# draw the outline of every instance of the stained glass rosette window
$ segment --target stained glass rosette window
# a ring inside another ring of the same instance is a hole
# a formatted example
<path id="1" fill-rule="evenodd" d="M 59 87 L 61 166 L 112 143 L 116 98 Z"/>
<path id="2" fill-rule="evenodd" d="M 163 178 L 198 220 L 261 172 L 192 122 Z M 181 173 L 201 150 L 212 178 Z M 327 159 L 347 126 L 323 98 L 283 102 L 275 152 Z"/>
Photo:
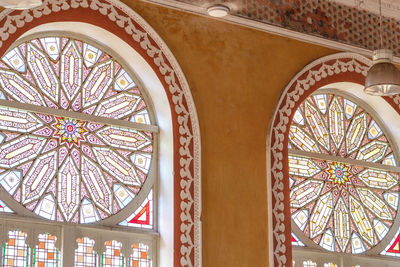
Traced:
<path id="1" fill-rule="evenodd" d="M 19 45 L 5 54 L 0 63 L 0 184 L 23 206 L 46 219 L 79 223 L 91 223 L 104 219 L 117 213 L 131 202 L 139 192 L 146 181 L 150 168 L 153 152 L 153 128 L 145 99 L 134 77 L 112 56 L 89 43 L 74 39 L 58 37 L 44 37 L 30 40 Z"/>
<path id="2" fill-rule="evenodd" d="M 355 254 L 364 252 L 374 247 L 386 237 L 395 219 L 397 213 L 399 200 L 399 176 L 397 167 L 398 161 L 394 154 L 389 140 L 378 120 L 365 110 L 359 103 L 340 95 L 320 93 L 310 96 L 301 104 L 294 115 L 289 134 L 289 167 L 291 215 L 294 227 L 300 230 L 308 239 L 330 251 L 343 252 Z"/>

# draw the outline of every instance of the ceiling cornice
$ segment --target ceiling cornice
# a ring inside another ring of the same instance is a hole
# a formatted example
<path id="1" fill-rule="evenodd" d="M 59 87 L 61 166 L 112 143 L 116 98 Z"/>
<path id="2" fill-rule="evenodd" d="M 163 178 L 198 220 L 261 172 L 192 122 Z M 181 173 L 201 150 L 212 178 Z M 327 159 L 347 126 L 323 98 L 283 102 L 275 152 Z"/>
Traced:
<path id="1" fill-rule="evenodd" d="M 378 32 L 379 11 L 378 0 L 294 0 L 276 1 L 268 0 L 264 1 L 254 0 L 209 1 L 205 0 L 144 0 L 152 3 L 208 17 L 206 10 L 210 5 L 218 3 L 228 5 L 231 9 L 231 13 L 220 20 L 292 38 L 299 40 L 332 48 L 342 51 L 355 52 L 371 57 L 372 51 L 378 48 L 379 41 Z M 400 63 L 400 1 L 392 0 L 383 0 L 383 12 L 385 16 L 383 20 L 383 31 L 384 46 L 394 51 L 396 63 Z M 398 18 L 394 18 L 397 13 Z"/>

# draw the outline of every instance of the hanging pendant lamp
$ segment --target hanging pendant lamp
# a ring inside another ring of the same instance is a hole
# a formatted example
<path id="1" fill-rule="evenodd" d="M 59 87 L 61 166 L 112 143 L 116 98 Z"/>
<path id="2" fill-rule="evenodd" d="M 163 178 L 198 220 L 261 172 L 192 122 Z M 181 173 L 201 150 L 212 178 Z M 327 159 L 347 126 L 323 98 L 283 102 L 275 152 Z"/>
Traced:
<path id="1" fill-rule="evenodd" d="M 17 9 L 21 10 L 24 9 L 28 9 L 36 7 L 42 5 L 42 0 L 0 0 L 0 6 L 3 6 L 4 8 Z"/>
<path id="2" fill-rule="evenodd" d="M 379 0 L 380 16 L 380 30 L 379 34 L 380 38 L 380 49 L 375 50 L 373 56 L 373 64 L 369 70 L 366 77 L 365 84 L 364 92 L 371 95 L 382 96 L 387 96 L 391 95 L 400 94 L 400 72 L 392 62 L 393 55 L 393 51 L 386 49 L 381 49 L 383 45 L 382 32 L 382 19 L 381 0 Z"/>

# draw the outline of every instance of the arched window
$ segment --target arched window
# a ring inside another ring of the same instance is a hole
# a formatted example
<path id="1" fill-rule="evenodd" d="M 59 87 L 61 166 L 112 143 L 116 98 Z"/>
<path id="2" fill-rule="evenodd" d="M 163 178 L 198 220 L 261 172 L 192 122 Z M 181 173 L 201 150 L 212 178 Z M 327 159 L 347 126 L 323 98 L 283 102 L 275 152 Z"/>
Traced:
<path id="1" fill-rule="evenodd" d="M 386 238 L 396 219 L 398 207 L 399 194 L 398 151 L 392 143 L 393 138 L 378 114 L 366 103 L 346 93 L 333 89 L 319 89 L 300 104 L 293 118 L 289 134 L 289 168 L 291 215 L 294 223 L 292 227 L 294 234 L 294 239 L 302 241 L 301 246 L 314 247 L 319 246 L 329 251 L 356 254 L 372 251 Z"/>
<path id="2" fill-rule="evenodd" d="M 49 3 L 27 11 L 3 11 L 0 28 L 8 34 L 3 40 L 10 42 L 8 47 L 0 45 L 0 157 L 0 206 L 1 231 L 0 242 L 4 246 L 0 253 L 4 266 L 200 266 L 199 181 L 199 137 L 196 113 L 187 84 L 177 63 L 158 35 L 133 11 L 118 1 L 98 1 L 92 5 L 70 1 Z M 10 30 L 17 20 L 18 30 Z M 29 15 L 34 13 L 34 18 L 25 20 Z"/>
<path id="3" fill-rule="evenodd" d="M 271 177 L 283 177 L 283 179 L 272 179 L 272 196 L 277 206 L 273 214 L 276 219 L 275 229 L 279 225 L 284 242 L 274 239 L 275 264 L 279 262 L 296 266 L 375 266 L 383 263 L 387 266 L 397 266 L 400 262 L 394 257 L 399 257 L 399 217 L 398 213 L 400 181 L 399 154 L 399 109 L 397 97 L 383 98 L 363 94 L 363 81 L 370 62 L 363 57 L 351 54 L 337 54 L 320 59 L 310 64 L 292 80 L 280 102 L 272 134 Z M 286 247 L 288 252 L 283 256 L 281 247 Z M 278 199 L 277 194 L 283 194 L 284 198 Z M 284 217 L 277 216 L 280 212 Z M 287 114 L 290 120 L 285 120 Z M 288 128 L 282 128 L 286 123 Z"/>
<path id="4" fill-rule="evenodd" d="M 138 224 L 146 228 L 153 228 L 153 188 L 156 180 L 154 159 L 157 127 L 154 122 L 154 115 L 138 80 L 131 71 L 112 55 L 102 50 L 92 41 L 51 34 L 40 37 L 30 36 L 17 43 L 4 55 L 0 72 L 0 97 L 2 101 L 0 109 L 0 166 L 5 170 L 0 175 L 0 183 L 14 199 L 27 209 L 48 220 L 85 224 L 106 220 L 131 204 L 137 196 L 143 195 L 144 202 L 136 205 L 139 210 L 123 225 Z"/>
<path id="5" fill-rule="evenodd" d="M 2 58 L 0 70 L 0 138 L 1 164 L 0 183 L 6 191 L 21 207 L 14 204 L 14 211 L 18 213 L 22 207 L 47 220 L 80 224 L 89 224 L 100 222 L 104 225 L 111 225 L 156 230 L 154 195 L 158 172 L 156 163 L 158 131 L 150 101 L 140 81 L 122 60 L 117 60 L 118 55 L 104 51 L 93 40 L 74 37 L 72 33 L 55 33 L 30 35 L 16 42 Z M 106 251 L 97 258 L 102 266 L 124 266 L 130 254 L 124 258 L 121 251 L 122 243 L 114 240 L 106 240 L 105 245 Z M 136 243 L 148 249 L 143 253 L 143 267 L 156 263 L 156 239 L 152 238 L 146 242 L 131 234 L 132 244 L 124 244 L 131 247 Z M 55 240 L 47 246 L 54 248 L 56 237 L 39 235 L 39 246 L 33 254 L 33 264 L 42 259 L 39 255 L 50 252 L 45 243 Z M 88 261 L 84 254 L 75 257 L 75 265 Z M 87 244 L 99 242 L 84 238 Z M 57 264 L 62 264 L 59 256 Z M 117 249 L 118 255 L 113 254 Z"/>

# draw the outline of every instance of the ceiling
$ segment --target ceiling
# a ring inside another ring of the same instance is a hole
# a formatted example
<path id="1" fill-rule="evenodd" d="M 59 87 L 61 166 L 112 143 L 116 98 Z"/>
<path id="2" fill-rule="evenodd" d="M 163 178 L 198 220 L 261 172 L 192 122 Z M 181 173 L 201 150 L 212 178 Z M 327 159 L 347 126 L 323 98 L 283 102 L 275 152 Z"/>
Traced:
<path id="1" fill-rule="evenodd" d="M 215 4 L 223 4 L 229 7 L 231 11 L 229 16 L 223 19 L 252 27 L 267 30 L 273 27 L 280 29 L 283 34 L 293 32 L 314 37 L 327 41 L 332 41 L 366 50 L 378 49 L 379 39 L 378 31 L 379 27 L 379 4 L 378 0 L 252 0 L 146 0 L 148 1 L 197 13 L 205 14 L 206 8 Z M 382 0 L 383 24 L 383 33 L 384 47 L 392 49 L 396 56 L 400 56 L 400 0 Z"/>

